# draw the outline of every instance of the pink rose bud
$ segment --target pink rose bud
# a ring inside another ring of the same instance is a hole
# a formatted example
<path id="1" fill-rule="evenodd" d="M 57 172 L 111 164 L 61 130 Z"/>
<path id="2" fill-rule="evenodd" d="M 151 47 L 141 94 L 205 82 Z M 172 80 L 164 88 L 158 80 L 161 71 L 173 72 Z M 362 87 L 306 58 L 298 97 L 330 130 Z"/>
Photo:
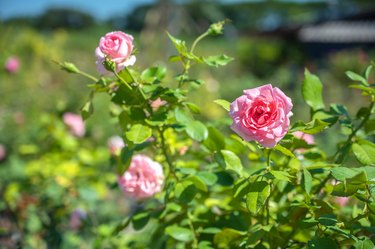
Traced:
<path id="1" fill-rule="evenodd" d="M 98 71 L 102 74 L 108 74 L 108 72 L 103 65 L 105 58 L 116 64 L 116 70 L 117 72 L 128 66 L 130 66 L 134 64 L 137 58 L 132 54 L 134 46 L 133 45 L 133 38 L 132 36 L 120 31 L 114 31 L 108 33 L 103 37 L 100 38 L 99 46 L 96 48 L 95 52 L 97 59 L 96 63 Z"/>
<path id="2" fill-rule="evenodd" d="M 159 98 L 157 98 L 157 99 L 151 102 L 151 104 L 150 104 L 153 110 L 153 111 L 157 111 L 158 108 L 166 104 L 167 102 L 163 100 L 162 100 Z"/>
<path id="3" fill-rule="evenodd" d="M 118 136 L 113 136 L 108 139 L 108 147 L 112 155 L 118 155 L 123 147 L 125 147 L 125 144 L 122 138 Z"/>
<path id="4" fill-rule="evenodd" d="M 0 144 L 0 161 L 4 160 L 6 156 L 6 150 L 4 146 L 5 145 Z"/>
<path id="5" fill-rule="evenodd" d="M 123 175 L 118 177 L 118 183 L 120 187 L 125 194 L 126 195 L 136 199 L 142 199 L 150 197 L 160 191 L 164 180 L 163 170 L 161 165 L 157 162 L 153 161 L 148 157 L 143 155 L 137 155 L 132 158 L 131 163 L 127 171 Z"/>
<path id="6" fill-rule="evenodd" d="M 68 126 L 71 132 L 74 136 L 81 137 L 85 134 L 85 126 L 83 120 L 81 116 L 73 113 L 68 112 L 63 115 L 63 119 L 64 123 Z"/>
<path id="7" fill-rule="evenodd" d="M 251 141 L 255 140 L 265 147 L 274 147 L 286 134 L 289 128 L 290 122 L 289 118 L 294 114 L 291 111 L 293 105 L 290 98 L 285 95 L 279 88 L 275 87 L 273 88 L 271 84 L 268 84 L 263 86 L 251 89 L 243 90 L 244 94 L 231 103 L 229 113 L 233 120 L 231 128 L 234 131 L 246 141 Z"/>
<path id="8" fill-rule="evenodd" d="M 15 73 L 19 70 L 20 66 L 20 62 L 18 58 L 16 57 L 9 57 L 6 62 L 5 64 L 5 68 L 7 72 L 11 73 Z"/>

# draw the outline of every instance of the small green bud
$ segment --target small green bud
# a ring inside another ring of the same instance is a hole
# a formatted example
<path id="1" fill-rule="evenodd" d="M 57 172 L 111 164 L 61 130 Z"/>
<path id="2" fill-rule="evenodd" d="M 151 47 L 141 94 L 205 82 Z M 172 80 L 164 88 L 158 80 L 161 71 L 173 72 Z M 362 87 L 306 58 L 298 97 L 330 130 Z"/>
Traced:
<path id="1" fill-rule="evenodd" d="M 107 58 L 106 58 L 104 62 L 103 63 L 104 66 L 106 70 L 111 71 L 109 72 L 114 72 L 116 69 L 116 63 L 112 61 Z"/>
<path id="2" fill-rule="evenodd" d="M 79 69 L 72 63 L 66 62 L 62 62 L 64 63 L 60 63 L 61 68 L 66 71 L 70 73 L 79 73 Z"/>
<path id="3" fill-rule="evenodd" d="M 224 24 L 228 22 L 230 20 L 225 20 L 215 23 L 211 24 L 208 30 L 208 34 L 211 35 L 218 35 L 223 33 L 223 28 Z"/>

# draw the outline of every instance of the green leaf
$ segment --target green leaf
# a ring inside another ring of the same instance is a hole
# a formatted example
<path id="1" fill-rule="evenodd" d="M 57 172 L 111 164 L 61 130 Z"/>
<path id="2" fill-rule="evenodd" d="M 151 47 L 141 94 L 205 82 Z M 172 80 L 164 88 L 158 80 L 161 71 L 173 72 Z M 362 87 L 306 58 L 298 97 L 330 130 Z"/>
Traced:
<path id="1" fill-rule="evenodd" d="M 361 187 L 361 185 L 357 185 L 349 184 L 340 183 L 336 185 L 335 185 L 332 192 L 332 195 L 336 196 L 345 197 L 351 196 L 357 192 Z"/>
<path id="2" fill-rule="evenodd" d="M 178 51 L 181 54 L 185 54 L 187 53 L 187 49 L 185 41 L 178 39 L 174 37 L 168 32 L 167 33 L 167 34 L 170 40 L 171 40 L 175 47 Z"/>
<path id="3" fill-rule="evenodd" d="M 131 127 L 129 131 L 125 133 L 127 139 L 135 143 L 135 144 L 139 144 L 144 142 L 149 138 L 151 137 L 152 133 L 152 131 L 150 127 L 139 124 L 136 124 Z"/>
<path id="4" fill-rule="evenodd" d="M 335 215 L 331 214 L 326 214 L 328 215 L 324 215 L 318 218 L 319 223 L 325 226 L 335 226 L 337 222 L 337 219 Z"/>
<path id="5" fill-rule="evenodd" d="M 214 100 L 214 104 L 215 103 L 219 105 L 225 109 L 226 111 L 230 111 L 230 105 L 231 103 L 226 100 L 222 99 L 216 99 L 218 100 Z"/>
<path id="6" fill-rule="evenodd" d="M 182 124 L 182 125 L 186 125 L 186 123 L 189 123 L 193 121 L 193 120 L 182 108 L 178 107 L 176 108 L 175 109 L 175 117 L 177 121 L 178 122 Z"/>
<path id="7" fill-rule="evenodd" d="M 360 75 L 350 71 L 346 71 L 345 73 L 351 80 L 356 81 L 361 83 L 365 86 L 368 86 L 368 84 L 365 78 L 364 78 Z"/>
<path id="8" fill-rule="evenodd" d="M 354 245 L 355 249 L 374 249 L 375 247 L 374 243 L 369 239 L 366 239 L 362 240 L 358 240 Z"/>
<path id="9" fill-rule="evenodd" d="M 196 174 L 206 185 L 211 186 L 215 184 L 217 182 L 218 178 L 214 173 L 204 171 L 200 171 Z"/>
<path id="10" fill-rule="evenodd" d="M 200 241 L 198 245 L 198 249 L 214 249 L 214 247 L 212 247 L 212 243 L 209 241 Z"/>
<path id="11" fill-rule="evenodd" d="M 358 142 L 353 144 L 352 147 L 353 152 L 357 160 L 364 165 L 366 165 L 375 166 L 375 144 L 365 140 L 362 140 Z"/>
<path id="12" fill-rule="evenodd" d="M 196 105 L 196 104 L 189 102 L 185 102 L 184 104 L 194 113 L 199 114 L 201 112 L 199 106 Z"/>
<path id="13" fill-rule="evenodd" d="M 296 156 L 288 149 L 279 144 L 278 144 L 273 148 L 279 151 L 285 155 L 293 158 Z"/>
<path id="14" fill-rule="evenodd" d="M 186 131 L 189 136 L 193 139 L 198 141 L 202 141 L 207 138 L 208 134 L 208 131 L 206 127 L 202 122 L 198 121 L 195 120 L 185 124 L 186 126 Z"/>
<path id="15" fill-rule="evenodd" d="M 141 212 L 136 214 L 132 217 L 132 221 L 133 227 L 135 230 L 140 230 L 147 225 L 148 222 L 150 218 L 150 216 L 149 212 Z"/>
<path id="16" fill-rule="evenodd" d="M 310 195 L 311 190 L 312 186 L 312 176 L 310 172 L 306 169 L 303 169 L 303 180 L 304 188 L 307 194 Z"/>
<path id="17" fill-rule="evenodd" d="M 299 121 L 294 124 L 290 130 L 290 132 L 299 131 L 301 131 L 308 134 L 315 134 L 320 132 L 327 128 L 330 124 L 319 119 L 315 119 L 307 123 L 302 122 L 304 121 Z"/>
<path id="18" fill-rule="evenodd" d="M 145 70 L 141 73 L 141 77 L 142 81 L 151 83 L 158 80 L 159 81 L 161 81 L 165 76 L 167 71 L 165 67 L 158 66 L 160 67 L 151 67 Z"/>
<path id="19" fill-rule="evenodd" d="M 243 232 L 229 228 L 224 228 L 222 231 L 214 235 L 214 242 L 216 246 L 215 248 L 239 248 L 239 246 L 235 244 L 236 240 L 246 235 L 246 232 Z"/>
<path id="20" fill-rule="evenodd" d="M 189 229 L 175 225 L 171 225 L 173 226 L 167 226 L 165 230 L 166 234 L 170 236 L 176 240 L 184 242 L 189 242 L 193 240 L 193 235 L 190 229 Z"/>
<path id="21" fill-rule="evenodd" d="M 184 181 L 176 184 L 175 189 L 175 195 L 181 202 L 186 204 L 192 201 L 194 198 L 197 192 L 197 189 L 194 184 L 190 181 Z"/>
<path id="22" fill-rule="evenodd" d="M 269 184 L 265 181 L 258 181 L 250 184 L 249 188 L 249 192 L 247 195 L 246 202 L 248 210 L 253 214 L 257 214 L 263 207 L 266 201 L 270 194 L 270 188 Z"/>
<path id="23" fill-rule="evenodd" d="M 280 171 L 273 170 L 270 172 L 276 179 L 284 181 L 289 181 L 290 183 L 290 178 L 293 177 L 286 172 L 282 171 Z"/>
<path id="24" fill-rule="evenodd" d="M 365 75 L 367 82 L 369 80 L 370 74 L 373 68 L 373 65 L 370 65 L 366 68 Z"/>
<path id="25" fill-rule="evenodd" d="M 117 168 L 119 175 L 123 175 L 123 173 L 127 170 L 130 165 L 133 154 L 133 150 L 129 149 L 128 145 L 127 147 L 126 145 L 121 151 L 121 156 L 120 154 L 121 159 L 121 163 L 117 165 Z"/>
<path id="26" fill-rule="evenodd" d="M 338 249 L 337 243 L 333 240 L 332 239 L 327 237 L 323 237 L 319 238 L 320 237 L 316 237 L 314 238 L 308 242 L 308 249 Z"/>
<path id="27" fill-rule="evenodd" d="M 208 190 L 206 185 L 204 181 L 198 177 L 193 175 L 191 176 L 190 176 L 184 179 L 185 181 L 189 181 L 193 183 L 197 189 L 201 190 L 202 191 L 207 192 Z"/>
<path id="28" fill-rule="evenodd" d="M 325 106 L 324 106 L 322 94 L 322 84 L 320 80 L 316 75 L 312 74 L 307 70 L 309 69 L 305 69 L 305 78 L 302 85 L 302 94 L 305 101 L 314 111 L 320 109 L 324 109 Z"/>
<path id="29" fill-rule="evenodd" d="M 331 173 L 334 178 L 340 181 L 345 181 L 345 180 L 353 177 L 359 173 L 360 171 L 359 169 L 355 168 L 340 167 L 336 167 L 331 169 Z"/>
<path id="30" fill-rule="evenodd" d="M 225 148 L 225 141 L 224 137 L 220 131 L 213 127 L 208 127 L 208 135 L 206 139 L 204 140 L 203 145 L 213 152 L 221 150 Z"/>
<path id="31" fill-rule="evenodd" d="M 222 156 L 223 162 L 222 160 L 221 164 L 226 170 L 231 171 L 236 173 L 240 176 L 242 176 L 243 172 L 243 167 L 240 158 L 235 154 L 231 151 L 227 150 L 221 150 L 220 153 Z"/>
<path id="32" fill-rule="evenodd" d="M 207 65 L 212 66 L 218 67 L 220 66 L 224 66 L 233 60 L 235 60 L 231 57 L 229 57 L 224 54 L 222 55 L 215 56 L 211 56 L 204 58 L 203 59 L 203 60 Z"/>

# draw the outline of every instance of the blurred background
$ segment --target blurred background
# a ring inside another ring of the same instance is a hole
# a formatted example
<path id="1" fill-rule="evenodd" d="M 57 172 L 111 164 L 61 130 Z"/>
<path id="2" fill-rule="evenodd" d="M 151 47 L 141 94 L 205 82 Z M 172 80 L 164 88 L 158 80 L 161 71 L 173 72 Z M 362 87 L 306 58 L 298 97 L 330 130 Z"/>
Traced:
<path id="1" fill-rule="evenodd" d="M 153 65 L 167 66 L 172 70 L 167 74 L 171 78 L 181 71 L 179 65 L 167 63 L 169 56 L 175 54 L 173 46 L 166 36 L 166 31 L 190 43 L 213 22 L 229 19 L 223 36 L 209 38 L 201 42 L 196 50 L 198 54 L 207 55 L 224 53 L 236 59 L 227 66 L 220 68 L 194 67 L 192 73 L 193 77 L 203 79 L 205 83 L 191 94 L 191 98 L 202 108 L 202 119 L 215 120 L 228 116 L 211 101 L 222 98 L 232 102 L 244 89 L 270 83 L 280 88 L 292 98 L 295 106 L 293 120 L 309 120 L 309 109 L 303 104 L 300 89 L 305 68 L 318 75 L 323 82 L 325 103 L 345 103 L 352 115 L 367 100 L 355 91 L 348 90 L 347 86 L 351 83 L 343 72 L 350 70 L 361 74 L 375 55 L 375 2 L 371 0 L 205 0 L 113 0 L 105 1 L 65 0 L 0 0 L 0 212 L 0 248 L 126 248 L 127 236 L 110 237 L 114 225 L 121 221 L 132 206 L 122 195 L 116 185 L 116 178 L 110 165 L 110 151 L 107 144 L 110 137 L 121 134 L 108 110 L 108 96 L 97 95 L 94 102 L 95 114 L 85 122 L 84 131 L 79 133 L 72 131 L 71 123 L 64 118 L 66 113 L 79 113 L 89 94 L 88 79 L 62 72 L 53 61 L 69 61 L 74 63 L 82 70 L 96 76 L 94 51 L 101 36 L 110 31 L 121 30 L 133 35 L 138 50 L 136 68 L 140 70 Z M 326 145 L 328 153 L 339 136 L 330 137 L 326 134 L 317 140 Z"/>

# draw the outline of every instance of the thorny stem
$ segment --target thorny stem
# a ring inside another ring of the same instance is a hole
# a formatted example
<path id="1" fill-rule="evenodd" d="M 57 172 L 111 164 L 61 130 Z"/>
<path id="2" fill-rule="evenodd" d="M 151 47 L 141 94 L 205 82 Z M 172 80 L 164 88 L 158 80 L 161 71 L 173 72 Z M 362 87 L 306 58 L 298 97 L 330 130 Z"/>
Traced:
<path id="1" fill-rule="evenodd" d="M 181 78 L 178 85 L 179 89 L 182 86 L 184 78 L 184 76 L 188 74 L 190 67 L 190 59 L 187 59 L 186 63 L 182 55 L 183 67 L 184 65 L 184 70 L 182 74 Z M 190 54 L 194 54 L 193 53 L 196 47 L 199 42 L 200 41 L 204 38 L 210 34 L 206 31 L 206 32 L 202 34 L 194 40 L 194 41 L 189 52 Z"/>
<path id="2" fill-rule="evenodd" d="M 373 107 L 375 102 L 372 101 L 369 107 L 369 111 L 368 113 L 362 121 L 352 132 L 344 144 L 344 145 L 340 147 L 343 148 L 351 143 L 352 143 L 352 139 L 361 128 L 365 125 L 369 118 L 372 112 Z M 330 176 L 331 178 L 330 173 L 320 184 L 314 193 L 317 194 L 319 193 L 326 183 L 330 178 Z M 344 157 L 340 157 L 336 159 L 334 163 L 341 163 L 344 159 Z M 340 152 L 340 148 L 339 150 L 337 150 L 333 157 L 334 158 L 336 158 Z"/>
<path id="3" fill-rule="evenodd" d="M 344 144 L 344 145 L 340 147 L 342 148 L 348 145 L 352 142 L 352 139 L 356 134 L 365 124 L 368 120 L 372 112 L 373 107 L 375 102 L 374 103 L 373 98 L 369 107 L 369 111 L 362 121 L 352 132 Z M 320 184 L 315 191 L 314 194 L 318 194 L 325 185 L 327 181 L 331 178 L 331 174 L 329 174 Z M 295 233 L 297 229 L 293 228 L 292 232 L 286 237 L 285 244 L 286 245 Z M 343 160 L 343 158 L 337 158 L 334 163 L 341 163 Z M 334 159 L 340 152 L 340 148 L 335 154 L 333 157 Z M 302 214 L 303 218 L 306 214 L 307 210 L 304 210 Z"/>
<path id="4" fill-rule="evenodd" d="M 192 248 L 197 249 L 198 247 L 198 237 L 195 229 L 193 224 L 191 215 L 189 211 L 187 211 L 188 220 L 188 224 L 192 232 L 193 236 Z"/>
<path id="5" fill-rule="evenodd" d="M 176 174 L 174 170 L 174 165 L 173 167 L 172 161 L 169 154 L 167 150 L 166 143 L 165 144 L 164 130 L 163 130 L 159 128 L 158 130 L 160 135 L 161 141 L 162 151 L 165 157 L 169 168 L 169 172 L 168 177 L 172 175 L 176 180 L 178 179 Z"/>

